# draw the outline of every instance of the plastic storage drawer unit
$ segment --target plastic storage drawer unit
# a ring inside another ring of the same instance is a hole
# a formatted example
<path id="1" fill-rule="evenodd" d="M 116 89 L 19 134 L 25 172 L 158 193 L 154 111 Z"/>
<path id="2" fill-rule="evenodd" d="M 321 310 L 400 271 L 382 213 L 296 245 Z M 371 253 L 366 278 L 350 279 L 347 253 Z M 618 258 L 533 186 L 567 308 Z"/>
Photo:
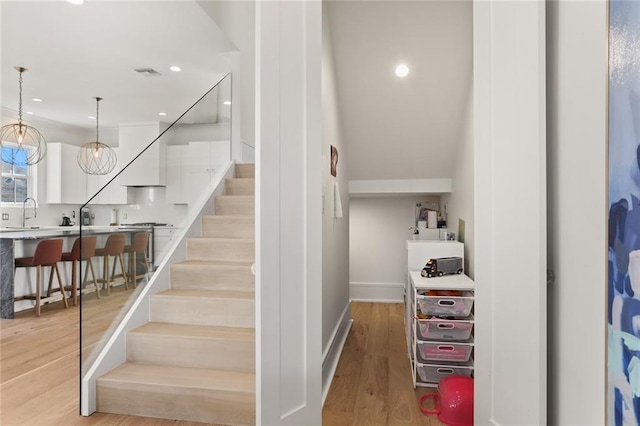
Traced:
<path id="1" fill-rule="evenodd" d="M 471 312 L 473 306 L 474 300 L 472 292 L 465 292 L 460 296 L 439 296 L 417 295 L 417 306 L 421 314 L 429 316 L 450 317 L 467 317 Z"/>
<path id="2" fill-rule="evenodd" d="M 434 383 L 438 383 L 442 378 L 453 375 L 459 375 L 471 377 L 473 372 L 473 367 L 469 366 L 457 366 L 442 364 L 417 364 L 416 368 L 419 376 L 422 382 Z"/>
<path id="3" fill-rule="evenodd" d="M 421 359 L 425 362 L 433 361 L 454 362 L 466 362 L 470 359 L 473 348 L 473 343 L 447 342 L 417 342 L 418 353 Z"/>
<path id="4" fill-rule="evenodd" d="M 473 328 L 473 316 L 469 319 L 463 320 L 446 320 L 435 318 L 424 320 L 417 320 L 418 329 L 417 330 L 418 338 L 422 340 L 453 340 L 464 341 L 470 338 Z"/>

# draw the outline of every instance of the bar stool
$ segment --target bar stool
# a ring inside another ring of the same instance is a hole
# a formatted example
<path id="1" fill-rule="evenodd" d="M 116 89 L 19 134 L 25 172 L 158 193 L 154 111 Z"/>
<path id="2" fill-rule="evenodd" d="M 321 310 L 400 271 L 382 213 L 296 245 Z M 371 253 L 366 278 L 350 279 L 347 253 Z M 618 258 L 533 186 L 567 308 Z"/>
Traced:
<path id="1" fill-rule="evenodd" d="M 149 232 L 140 232 L 135 234 L 131 245 L 129 245 L 124 247 L 124 253 L 128 253 L 128 278 L 132 281 L 135 289 L 138 278 L 144 277 L 148 278 L 150 270 L 147 260 L 147 256 L 146 252 L 149 239 Z M 137 274 L 137 261 L 139 253 L 141 254 L 145 270 L 145 272 L 141 274 Z"/>
<path id="2" fill-rule="evenodd" d="M 103 277 L 97 280 L 98 282 L 105 283 L 107 290 L 107 295 L 110 295 L 110 291 L 111 285 L 115 278 L 121 276 L 124 280 L 125 289 L 128 290 L 127 278 L 125 269 L 125 265 L 123 256 L 123 252 L 125 244 L 125 234 L 120 233 L 118 234 L 112 234 L 108 237 L 104 248 L 99 248 L 95 250 L 95 256 L 101 256 L 104 258 L 103 273 Z M 121 274 L 115 276 L 115 267 L 118 262 L 120 264 Z M 111 257 L 114 257 L 113 269 L 111 272 L 109 266 Z"/>
<path id="3" fill-rule="evenodd" d="M 62 258 L 63 239 L 50 239 L 40 241 L 37 245 L 33 256 L 27 257 L 16 258 L 14 262 L 15 268 L 24 267 L 37 267 L 36 282 L 36 290 L 35 294 L 23 296 L 21 299 L 35 300 L 36 303 L 35 308 L 36 316 L 40 316 L 41 310 L 41 302 L 48 303 L 55 300 L 47 300 L 51 298 L 53 277 L 55 272 L 57 277 L 59 289 L 65 308 L 69 307 L 68 306 L 59 270 L 57 264 Z M 41 295 L 41 289 L 42 267 L 51 266 L 47 295 L 43 297 Z"/>
<path id="4" fill-rule="evenodd" d="M 97 236 L 89 236 L 75 239 L 71 252 L 62 253 L 62 262 L 72 262 L 72 268 L 71 277 L 72 275 L 71 285 L 65 286 L 65 291 L 70 291 L 75 305 L 77 305 L 78 293 L 80 287 L 78 284 L 78 266 L 81 261 L 85 261 L 85 272 L 81 292 L 86 285 L 89 271 L 91 271 L 92 278 L 98 300 L 100 297 L 100 293 L 93 263 L 93 257 L 95 253 L 97 241 Z"/>

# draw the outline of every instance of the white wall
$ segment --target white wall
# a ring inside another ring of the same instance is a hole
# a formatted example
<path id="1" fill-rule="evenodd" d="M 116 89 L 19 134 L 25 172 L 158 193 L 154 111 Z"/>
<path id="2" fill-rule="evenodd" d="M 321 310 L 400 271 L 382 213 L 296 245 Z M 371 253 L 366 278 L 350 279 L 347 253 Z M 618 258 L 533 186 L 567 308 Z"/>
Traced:
<path id="1" fill-rule="evenodd" d="M 233 138 L 255 148 L 255 76 L 255 1 L 197 1 L 204 11 L 211 17 L 237 47 L 238 52 L 229 54 L 233 76 L 233 90 L 232 95 L 233 99 L 232 112 L 234 119 Z M 236 150 L 243 148 L 234 145 L 234 159 Z"/>
<path id="2" fill-rule="evenodd" d="M 349 209 L 347 144 L 343 136 L 334 68 L 332 43 L 326 7 L 323 7 L 322 85 L 323 139 L 322 147 L 323 157 L 322 165 L 323 171 L 323 192 L 324 204 L 323 209 L 322 292 L 322 345 L 325 365 L 336 365 L 340 354 L 339 348 L 347 334 L 351 318 L 349 306 Z M 339 155 L 336 178 L 330 174 L 330 145 L 337 148 Z M 337 218 L 334 214 L 334 192 L 336 183 L 338 184 L 343 213 L 343 217 Z M 325 392 L 329 380 L 333 375 L 333 368 L 323 368 L 323 376 L 329 376 L 324 382 Z M 327 360 L 327 355 L 331 352 L 335 359 Z M 336 345 L 336 351 L 331 351 L 331 345 Z"/>
<path id="3" fill-rule="evenodd" d="M 607 4 L 603 1 L 580 1 L 568 2 L 555 0 L 547 3 L 547 98 L 548 150 L 548 265 L 555 271 L 556 280 L 548 292 L 549 385 L 548 394 L 548 423 L 560 425 L 605 425 L 605 400 L 606 248 L 606 127 L 607 101 L 606 96 L 607 72 Z"/>
<path id="4" fill-rule="evenodd" d="M 426 201 L 440 203 L 440 196 L 409 197 L 399 196 L 397 197 L 363 198 L 352 198 L 350 202 L 350 217 L 349 274 L 352 300 L 402 301 L 403 287 L 406 280 L 406 240 L 412 239 L 412 232 L 408 229 L 415 224 L 415 207 L 417 203 Z"/>
<path id="5" fill-rule="evenodd" d="M 469 92 L 460 139 L 455 157 L 452 184 L 452 192 L 442 196 L 442 211 L 447 204 L 447 228 L 456 234 L 456 239 L 460 239 L 460 230 L 458 229 L 459 219 L 465 221 L 465 234 L 464 238 L 465 250 L 464 256 L 465 262 L 465 273 L 472 278 L 474 277 L 474 249 L 475 243 L 474 198 L 474 170 L 473 99 L 473 91 L 470 83 Z"/>

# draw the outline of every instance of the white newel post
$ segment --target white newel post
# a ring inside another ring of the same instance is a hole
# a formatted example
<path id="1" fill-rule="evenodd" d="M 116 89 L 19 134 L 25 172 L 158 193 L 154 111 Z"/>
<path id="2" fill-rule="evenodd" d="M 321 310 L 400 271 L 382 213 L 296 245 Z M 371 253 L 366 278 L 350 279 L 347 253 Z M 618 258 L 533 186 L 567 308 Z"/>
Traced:
<path id="1" fill-rule="evenodd" d="M 258 1 L 256 7 L 256 215 L 257 219 L 256 246 L 256 268 L 257 423 L 264 425 L 284 425 L 321 424 L 321 369 L 322 359 L 321 336 L 322 209 L 321 96 L 321 3 L 317 1 Z"/>

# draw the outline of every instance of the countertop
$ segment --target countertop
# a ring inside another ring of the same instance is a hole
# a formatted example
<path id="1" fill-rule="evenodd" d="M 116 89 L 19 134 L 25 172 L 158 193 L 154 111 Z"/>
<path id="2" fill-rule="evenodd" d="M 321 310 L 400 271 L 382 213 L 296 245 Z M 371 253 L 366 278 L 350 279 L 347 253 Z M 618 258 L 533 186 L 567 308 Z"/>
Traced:
<path id="1" fill-rule="evenodd" d="M 56 226 L 46 227 L 17 229 L 13 228 L 0 228 L 0 239 L 23 240 L 33 240 L 60 237 L 80 236 L 80 226 Z M 113 226 L 82 226 L 82 235 L 88 235 L 105 234 L 119 232 L 139 232 L 141 228 L 132 228 Z"/>
<path id="2" fill-rule="evenodd" d="M 425 278 L 420 275 L 420 271 L 410 271 L 409 273 L 416 289 L 438 289 L 461 290 L 474 290 L 474 281 L 466 275 L 462 274 L 451 275 L 447 275 L 440 277 Z"/>

